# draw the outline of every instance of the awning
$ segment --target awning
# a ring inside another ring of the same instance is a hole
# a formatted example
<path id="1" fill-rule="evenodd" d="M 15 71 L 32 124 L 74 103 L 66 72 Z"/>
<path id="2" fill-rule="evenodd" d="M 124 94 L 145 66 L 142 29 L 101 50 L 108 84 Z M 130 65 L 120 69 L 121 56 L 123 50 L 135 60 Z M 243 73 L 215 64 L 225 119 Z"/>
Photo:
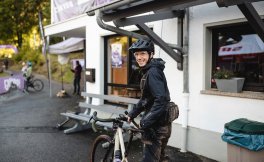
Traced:
<path id="1" fill-rule="evenodd" d="M 237 43 L 224 46 L 223 46 L 219 49 L 218 54 L 220 56 L 240 55 L 245 54 L 253 54 L 264 53 L 264 45 L 263 41 L 259 38 L 259 36 L 255 34 L 250 34 L 252 35 L 243 35 L 241 41 L 240 41 Z"/>
<path id="2" fill-rule="evenodd" d="M 84 38 L 70 38 L 66 40 L 56 44 L 52 45 L 49 46 L 48 51 L 51 54 L 63 54 L 77 51 L 85 49 L 84 48 Z"/>

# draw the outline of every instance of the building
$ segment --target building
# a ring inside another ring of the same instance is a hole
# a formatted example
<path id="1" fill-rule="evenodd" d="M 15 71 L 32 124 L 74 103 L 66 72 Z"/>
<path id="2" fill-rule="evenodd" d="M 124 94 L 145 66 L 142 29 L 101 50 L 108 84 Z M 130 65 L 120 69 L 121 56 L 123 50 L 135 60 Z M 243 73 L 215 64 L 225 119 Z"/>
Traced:
<path id="1" fill-rule="evenodd" d="M 155 57 L 162 57 L 166 62 L 165 73 L 172 99 L 180 106 L 180 116 L 173 124 L 173 131 L 168 145 L 179 148 L 184 152 L 188 151 L 205 156 L 218 161 L 227 161 L 227 144 L 220 139 L 224 129 L 224 124 L 239 117 L 264 122 L 263 108 L 264 102 L 264 74 L 263 25 L 255 25 L 258 29 L 252 28 L 250 24 L 264 23 L 256 20 L 264 17 L 264 2 L 248 2 L 240 1 L 236 3 L 225 1 L 220 2 L 210 1 L 182 1 L 175 3 L 175 1 L 152 1 L 145 10 L 150 12 L 143 13 L 142 8 L 147 7 L 144 3 L 133 8 L 133 2 L 137 3 L 137 0 L 131 1 L 132 7 L 127 7 L 126 1 L 116 1 L 109 2 L 105 12 L 104 21 L 111 21 L 101 25 L 108 29 L 107 25 L 114 26 L 112 17 L 126 17 L 140 13 L 142 17 L 152 15 L 151 8 L 157 9 L 164 4 L 168 12 L 158 18 L 154 16 L 143 19 L 128 19 L 140 23 L 136 26 L 130 26 L 130 21 L 116 21 L 114 25 L 126 26 L 119 28 L 128 31 L 132 31 L 140 34 L 151 29 L 155 34 L 148 32 L 150 36 L 161 38 L 163 42 L 156 38 Z M 86 82 L 87 91 L 93 93 L 137 96 L 138 71 L 132 56 L 127 49 L 135 39 L 128 36 L 132 32 L 126 32 L 122 35 L 102 29 L 97 23 L 105 23 L 100 21 L 100 14 L 96 11 L 97 16 L 89 16 L 85 13 L 53 23 L 45 27 L 45 36 L 78 37 L 85 38 L 86 69 L 95 69 L 95 82 Z M 231 93 L 218 91 L 212 79 L 212 75 L 216 67 L 226 68 L 233 71 L 246 78 L 242 93 Z M 244 38 L 250 37 L 255 38 L 248 41 L 259 47 L 259 51 L 250 47 L 250 52 L 236 52 L 243 49 Z M 179 45 L 184 48 L 178 48 L 178 46 L 163 44 L 165 42 Z M 247 15 L 253 15 L 254 22 L 248 20 Z M 257 15 L 249 11 L 253 7 L 257 11 Z M 115 12 L 111 7 L 121 8 L 119 12 Z M 168 7 L 177 10 L 172 15 Z M 184 17 L 179 9 L 184 9 L 184 15 L 189 15 Z M 114 13 L 107 15 L 107 8 Z M 89 10 L 88 14 L 92 15 L 94 10 Z M 148 22 L 151 17 L 156 21 Z M 125 31 L 114 28 L 120 33 Z M 181 63 L 181 51 L 184 55 Z M 112 58 L 117 51 L 116 59 Z M 228 6 L 221 9 L 221 5 Z M 171 52 L 171 48 L 178 49 Z M 99 4 L 95 9 L 101 8 Z M 65 2 L 64 7 L 69 7 Z M 63 8 L 57 7 L 57 11 Z M 236 44 L 241 45 L 234 48 Z M 242 8 L 249 5 L 250 7 Z"/>

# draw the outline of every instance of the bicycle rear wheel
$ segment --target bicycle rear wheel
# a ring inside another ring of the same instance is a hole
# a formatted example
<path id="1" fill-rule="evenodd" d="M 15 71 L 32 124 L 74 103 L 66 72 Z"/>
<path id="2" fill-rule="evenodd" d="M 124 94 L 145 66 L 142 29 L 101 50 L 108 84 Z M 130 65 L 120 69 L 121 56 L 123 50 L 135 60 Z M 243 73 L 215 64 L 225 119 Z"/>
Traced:
<path id="1" fill-rule="evenodd" d="M 33 82 L 33 87 L 35 91 L 41 91 L 44 87 L 44 83 L 39 79 L 35 79 Z"/>
<path id="2" fill-rule="evenodd" d="M 95 140 L 93 144 L 92 150 L 90 156 L 90 162 L 113 162 L 114 150 L 114 146 L 113 141 L 112 141 L 110 136 L 106 135 L 99 135 Z"/>

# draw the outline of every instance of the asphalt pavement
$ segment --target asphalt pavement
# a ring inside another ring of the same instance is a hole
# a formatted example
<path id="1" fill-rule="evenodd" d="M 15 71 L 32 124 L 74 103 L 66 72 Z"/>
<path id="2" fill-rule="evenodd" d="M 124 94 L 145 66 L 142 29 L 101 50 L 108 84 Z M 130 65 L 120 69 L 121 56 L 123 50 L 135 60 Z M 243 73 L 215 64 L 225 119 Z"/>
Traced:
<path id="1" fill-rule="evenodd" d="M 48 80 L 41 76 L 36 76 L 44 81 L 44 89 L 40 92 L 34 92 L 24 93 L 18 90 L 14 90 L 7 94 L 0 96 L 0 162 L 89 162 L 89 154 L 93 140 L 101 133 L 95 133 L 91 130 L 65 135 L 63 131 L 56 128 L 57 123 L 62 122 L 65 118 L 59 114 L 62 112 L 66 112 L 67 110 L 74 111 L 79 101 L 85 100 L 78 96 L 69 95 L 68 97 L 62 98 L 56 97 L 57 92 L 61 91 L 61 83 L 52 82 L 52 89 L 53 97 L 49 96 L 50 92 L 48 86 Z M 189 152 L 185 153 L 181 153 L 178 149 L 171 147 L 167 147 L 166 150 L 170 158 L 169 162 L 214 162 L 214 161 Z M 142 145 L 140 140 L 134 142 L 130 152 L 130 162 L 140 162 L 142 155 Z M 71 95 L 72 89 L 72 85 L 63 85 L 67 93 Z M 70 122 L 65 126 L 68 127 L 72 126 L 74 122 Z"/>

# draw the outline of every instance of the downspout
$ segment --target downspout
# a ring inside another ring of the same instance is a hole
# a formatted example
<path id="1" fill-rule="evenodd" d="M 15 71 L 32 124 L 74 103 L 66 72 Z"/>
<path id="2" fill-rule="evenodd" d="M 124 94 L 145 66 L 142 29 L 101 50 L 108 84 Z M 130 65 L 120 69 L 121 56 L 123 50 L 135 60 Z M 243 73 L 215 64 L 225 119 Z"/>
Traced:
<path id="1" fill-rule="evenodd" d="M 117 27 L 109 25 L 104 23 L 102 19 L 102 14 L 100 9 L 98 10 L 95 11 L 95 12 L 97 24 L 103 29 L 114 32 L 121 35 L 125 35 L 131 37 L 138 38 L 136 39 L 144 38 L 148 38 L 144 35 L 138 34 L 134 32 L 121 29 Z M 178 46 L 174 44 L 168 43 L 166 44 L 173 49 L 175 49 L 179 51 L 180 52 L 182 52 L 182 49 Z"/>
<path id="2" fill-rule="evenodd" d="M 121 29 L 107 24 L 103 23 L 102 19 L 102 15 L 100 9 L 95 11 L 97 23 L 102 29 L 108 30 L 119 34 L 128 36 L 133 37 L 138 39 L 142 38 L 146 37 L 145 36 L 132 32 Z"/>
<path id="3" fill-rule="evenodd" d="M 183 22 L 183 109 L 182 128 L 182 138 L 183 136 L 181 152 L 187 152 L 187 148 L 188 130 L 188 126 L 189 100 L 189 62 L 188 64 L 189 46 L 189 10 L 187 7 L 185 10 L 185 14 Z"/>

